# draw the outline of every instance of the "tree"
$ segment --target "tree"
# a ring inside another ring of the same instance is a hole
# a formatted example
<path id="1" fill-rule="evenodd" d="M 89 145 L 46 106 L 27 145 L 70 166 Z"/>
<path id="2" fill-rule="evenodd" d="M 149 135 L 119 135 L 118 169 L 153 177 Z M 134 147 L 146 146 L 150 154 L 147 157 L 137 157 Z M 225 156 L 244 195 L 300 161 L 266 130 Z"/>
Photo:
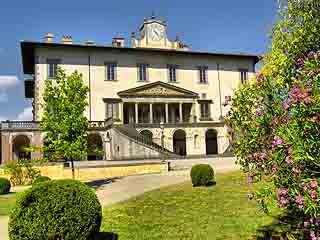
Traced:
<path id="1" fill-rule="evenodd" d="M 247 180 L 250 185 L 254 182 L 261 180 L 265 180 L 263 187 L 255 195 L 267 213 L 275 200 L 285 216 L 286 230 L 285 235 L 287 239 L 319 239 L 320 235 L 320 149 L 320 30 L 320 0 L 291 0 L 289 1 L 280 1 L 279 19 L 273 29 L 271 50 L 263 57 L 263 65 L 255 81 L 245 85 L 238 90 L 230 103 L 230 111 L 227 117 L 227 121 L 232 129 L 235 140 L 235 154 L 244 170 L 248 173 Z"/>
<path id="2" fill-rule="evenodd" d="M 41 130 L 47 132 L 47 143 L 44 147 L 44 151 L 54 152 L 54 158 L 62 158 L 71 160 L 73 177 L 74 179 L 74 168 L 73 159 L 81 159 L 85 157 L 87 153 L 87 143 L 88 121 L 84 114 L 87 104 L 88 87 L 84 85 L 81 74 L 76 71 L 69 76 L 66 75 L 65 71 L 60 68 L 57 71 L 55 80 L 46 80 L 44 94 L 43 98 L 44 102 L 44 110 L 40 126 Z"/>

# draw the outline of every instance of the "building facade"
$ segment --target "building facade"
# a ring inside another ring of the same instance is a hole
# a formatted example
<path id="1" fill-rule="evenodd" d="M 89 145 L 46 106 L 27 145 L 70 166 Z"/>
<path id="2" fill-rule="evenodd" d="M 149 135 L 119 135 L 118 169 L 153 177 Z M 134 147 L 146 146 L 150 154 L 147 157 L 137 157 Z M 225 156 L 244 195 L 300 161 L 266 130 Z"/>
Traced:
<path id="1" fill-rule="evenodd" d="M 231 96 L 240 84 L 254 75 L 258 56 L 246 54 L 231 54 L 200 52 L 193 51 L 177 37 L 172 42 L 167 35 L 167 23 L 153 17 L 145 19 L 139 31 L 139 36 L 134 33 L 131 34 L 131 47 L 125 47 L 125 38 L 113 38 L 111 46 L 99 46 L 90 41 L 80 44 L 73 43 L 72 37 L 64 36 L 60 43 L 55 42 L 53 34 L 47 34 L 43 42 L 21 41 L 23 68 L 25 74 L 31 74 L 34 78 L 26 83 L 27 98 L 33 98 L 33 122 L 3 122 L 1 127 L 2 161 L 23 157 L 41 157 L 39 153 L 33 153 L 34 156 L 25 156 L 21 146 L 28 144 L 42 145 L 45 141 L 45 133 L 39 131 L 38 127 L 43 111 L 43 101 L 44 85 L 46 80 L 54 80 L 58 66 L 70 74 L 76 70 L 82 74 L 83 80 L 89 88 L 88 107 L 85 113 L 90 122 L 89 142 L 103 148 L 103 156 L 99 157 L 94 154 L 88 156 L 89 159 L 100 159 L 110 160 L 117 159 L 156 158 L 166 155 L 173 157 L 178 156 L 187 156 L 221 154 L 228 150 L 229 140 L 224 121 L 224 117 L 228 110 L 223 104 L 225 97 Z"/>

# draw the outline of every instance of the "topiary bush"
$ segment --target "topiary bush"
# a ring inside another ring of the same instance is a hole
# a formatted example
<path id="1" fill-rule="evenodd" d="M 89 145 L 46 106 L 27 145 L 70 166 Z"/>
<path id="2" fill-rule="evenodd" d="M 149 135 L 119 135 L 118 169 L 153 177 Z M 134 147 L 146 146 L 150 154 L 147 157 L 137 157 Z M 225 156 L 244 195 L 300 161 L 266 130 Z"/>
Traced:
<path id="1" fill-rule="evenodd" d="M 25 240 L 29 239 L 38 240 L 54 240 L 58 239 L 69 240 L 84 240 L 93 239 L 94 235 L 99 232 L 102 216 L 101 206 L 94 192 L 87 186 L 79 181 L 69 180 L 53 180 L 39 183 L 22 193 L 17 199 L 16 204 L 11 213 L 8 226 L 10 240 Z"/>
<path id="2" fill-rule="evenodd" d="M 197 164 L 192 167 L 190 174 L 193 186 L 206 186 L 211 183 L 214 179 L 214 171 L 212 167 L 210 165 L 206 164 Z"/>
<path id="3" fill-rule="evenodd" d="M 40 176 L 36 178 L 32 183 L 32 185 L 33 185 L 37 184 L 41 182 L 50 181 L 51 179 L 49 177 L 45 176 Z"/>
<path id="4" fill-rule="evenodd" d="M 5 178 L 0 178 L 0 194 L 6 194 L 10 192 L 11 184 L 9 180 Z"/>

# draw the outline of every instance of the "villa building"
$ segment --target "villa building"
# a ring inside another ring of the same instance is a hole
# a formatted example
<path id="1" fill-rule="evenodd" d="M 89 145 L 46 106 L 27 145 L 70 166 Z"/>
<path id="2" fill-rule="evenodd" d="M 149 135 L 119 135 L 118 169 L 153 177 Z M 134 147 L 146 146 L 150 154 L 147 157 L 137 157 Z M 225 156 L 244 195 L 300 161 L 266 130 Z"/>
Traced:
<path id="1" fill-rule="evenodd" d="M 48 33 L 42 42 L 21 41 L 23 73 L 31 75 L 32 79 L 25 82 L 26 97 L 33 99 L 33 121 L 27 122 L 6 121 L 1 123 L 1 162 L 30 156 L 24 152 L 23 146 L 30 144 L 44 145 L 46 133 L 39 130 L 39 125 L 43 111 L 43 96 L 46 79 L 54 81 L 57 67 L 61 67 L 69 74 L 76 70 L 82 74 L 83 80 L 89 88 L 88 107 L 85 113 L 90 123 L 89 143 L 100 147 L 103 151 L 103 156 L 97 156 L 93 153 L 88 155 L 89 159 L 101 159 L 106 160 L 151 158 L 222 154 L 228 149 L 229 143 L 224 117 L 228 110 L 223 104 L 226 96 L 231 96 L 239 85 L 254 75 L 255 65 L 258 61 L 258 55 L 214 53 L 193 51 L 179 39 L 179 34 L 172 42 L 167 35 L 167 23 L 154 17 L 145 19 L 138 34 L 132 33 L 130 47 L 125 46 L 125 38 L 113 38 L 111 46 L 99 46 L 89 40 L 82 44 L 74 43 L 71 36 L 64 36 L 60 43 L 54 42 L 54 34 Z M 32 153 L 33 157 L 41 157 L 41 153 Z"/>

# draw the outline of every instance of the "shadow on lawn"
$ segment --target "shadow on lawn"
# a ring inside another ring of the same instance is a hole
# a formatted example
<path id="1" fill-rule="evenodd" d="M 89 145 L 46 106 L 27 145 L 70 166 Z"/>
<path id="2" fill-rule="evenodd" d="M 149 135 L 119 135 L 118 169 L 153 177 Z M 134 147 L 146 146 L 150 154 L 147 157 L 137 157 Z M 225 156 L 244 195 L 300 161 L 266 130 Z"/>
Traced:
<path id="1" fill-rule="evenodd" d="M 114 177 L 116 178 L 111 178 L 105 179 L 95 180 L 87 182 L 85 183 L 90 187 L 96 189 L 102 186 L 115 182 L 120 179 L 122 178 L 120 177 Z"/>
<path id="2" fill-rule="evenodd" d="M 117 240 L 119 239 L 117 234 L 116 233 L 106 232 L 101 232 L 99 233 L 95 236 L 94 240 Z"/>
<path id="3" fill-rule="evenodd" d="M 257 232 L 253 239 L 258 240 L 288 240 L 288 234 L 297 236 L 296 233 L 300 232 L 301 234 L 301 228 L 299 232 L 299 227 L 295 217 L 286 214 L 284 215 L 280 215 L 274 218 L 274 219 L 271 224 L 265 225 L 257 229 Z"/>

